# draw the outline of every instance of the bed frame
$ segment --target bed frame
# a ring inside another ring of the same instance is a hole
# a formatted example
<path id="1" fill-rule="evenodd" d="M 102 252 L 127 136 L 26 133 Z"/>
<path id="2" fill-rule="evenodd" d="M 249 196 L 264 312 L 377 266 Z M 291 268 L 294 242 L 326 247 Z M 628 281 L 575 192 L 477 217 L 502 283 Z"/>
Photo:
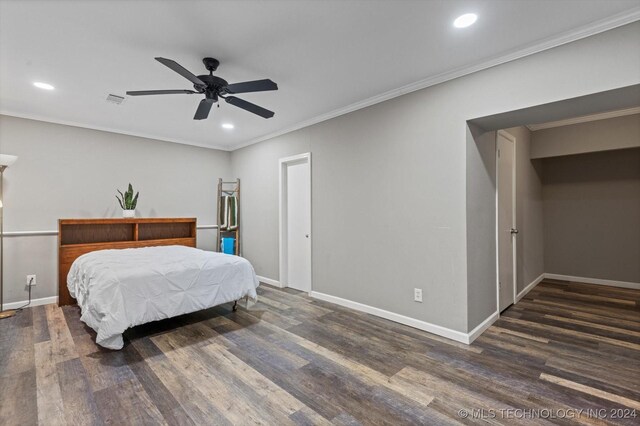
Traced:
<path id="1" fill-rule="evenodd" d="M 59 219 L 58 248 L 58 306 L 75 305 L 75 300 L 70 296 L 67 286 L 67 276 L 73 261 L 82 255 L 93 251 L 111 249 L 136 248 L 154 246 L 181 245 L 191 247 L 196 247 L 196 218 L 133 218 L 129 219 Z"/>

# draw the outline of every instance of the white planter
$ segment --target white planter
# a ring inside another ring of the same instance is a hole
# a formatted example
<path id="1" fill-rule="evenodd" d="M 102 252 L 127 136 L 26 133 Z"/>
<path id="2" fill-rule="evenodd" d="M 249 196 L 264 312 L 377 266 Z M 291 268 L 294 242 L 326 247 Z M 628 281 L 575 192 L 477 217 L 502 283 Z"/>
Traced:
<path id="1" fill-rule="evenodd" d="M 123 218 L 134 218 L 135 216 L 135 210 L 123 210 Z"/>

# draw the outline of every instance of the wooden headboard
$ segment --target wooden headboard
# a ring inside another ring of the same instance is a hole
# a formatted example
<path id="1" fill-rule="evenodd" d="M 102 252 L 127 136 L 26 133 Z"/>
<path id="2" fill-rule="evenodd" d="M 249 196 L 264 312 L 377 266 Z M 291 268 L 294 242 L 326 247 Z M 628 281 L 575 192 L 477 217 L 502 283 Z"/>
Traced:
<path id="1" fill-rule="evenodd" d="M 177 245 L 196 247 L 196 218 L 132 218 L 130 219 L 59 219 L 58 247 L 59 291 L 58 305 L 62 306 L 75 304 L 75 300 L 70 296 L 67 286 L 67 278 L 71 265 L 79 256 L 96 250 L 134 248 L 154 246 Z"/>

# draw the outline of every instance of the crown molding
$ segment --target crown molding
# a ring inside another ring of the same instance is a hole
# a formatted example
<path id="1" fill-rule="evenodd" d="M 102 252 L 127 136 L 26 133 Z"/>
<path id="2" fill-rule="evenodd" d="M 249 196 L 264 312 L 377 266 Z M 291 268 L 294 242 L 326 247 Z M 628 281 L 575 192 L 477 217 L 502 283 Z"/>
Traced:
<path id="1" fill-rule="evenodd" d="M 114 128 L 98 126 L 71 121 L 57 119 L 31 114 L 27 114 L 16 112 L 10 110 L 0 109 L 0 115 L 8 116 L 63 125 L 88 129 L 137 137 L 159 141 L 187 145 L 197 147 L 224 151 L 228 152 L 232 150 L 228 147 L 216 145 L 208 145 L 181 139 L 170 138 L 144 133 L 126 131 Z"/>
<path id="2" fill-rule="evenodd" d="M 499 65 L 513 61 L 547 50 L 582 39 L 635 22 L 640 20 L 640 6 L 630 10 L 592 23 L 533 44 L 527 47 L 515 50 L 511 52 L 477 64 L 462 67 L 421 80 L 386 92 L 309 119 L 298 123 L 281 130 L 264 135 L 234 146 L 231 151 L 239 149 L 292 132 L 342 115 L 416 91 L 439 84 Z"/>
<path id="3" fill-rule="evenodd" d="M 631 108 L 594 114 L 572 118 L 545 123 L 535 124 L 531 124 L 526 126 L 530 131 L 534 131 L 558 127 L 582 123 L 613 118 L 617 117 L 640 114 L 640 107 Z"/>
<path id="4" fill-rule="evenodd" d="M 483 62 L 459 68 L 432 76 L 427 78 L 383 93 L 297 123 L 277 131 L 260 136 L 232 146 L 212 145 L 203 144 L 183 139 L 169 138 L 151 134 L 125 131 L 110 127 L 97 126 L 70 121 L 54 119 L 42 116 L 21 113 L 5 110 L 0 110 L 0 115 L 4 115 L 78 127 L 115 133 L 174 143 L 224 151 L 233 151 L 267 140 L 370 106 L 416 91 L 522 58 L 594 35 L 640 20 L 640 6 L 630 10 L 592 23 L 533 44 Z"/>

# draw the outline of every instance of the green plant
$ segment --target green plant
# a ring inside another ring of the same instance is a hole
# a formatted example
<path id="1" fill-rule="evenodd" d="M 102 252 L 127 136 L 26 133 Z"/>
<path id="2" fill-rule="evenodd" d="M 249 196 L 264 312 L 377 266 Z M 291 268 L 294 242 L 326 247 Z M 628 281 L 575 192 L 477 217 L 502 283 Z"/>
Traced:
<path id="1" fill-rule="evenodd" d="M 136 209 L 139 193 L 138 191 L 134 197 L 133 193 L 134 191 L 131 184 L 129 183 L 127 191 L 123 194 L 120 190 L 117 190 L 120 195 L 121 196 L 115 195 L 120 205 L 123 210 L 134 210 Z"/>

